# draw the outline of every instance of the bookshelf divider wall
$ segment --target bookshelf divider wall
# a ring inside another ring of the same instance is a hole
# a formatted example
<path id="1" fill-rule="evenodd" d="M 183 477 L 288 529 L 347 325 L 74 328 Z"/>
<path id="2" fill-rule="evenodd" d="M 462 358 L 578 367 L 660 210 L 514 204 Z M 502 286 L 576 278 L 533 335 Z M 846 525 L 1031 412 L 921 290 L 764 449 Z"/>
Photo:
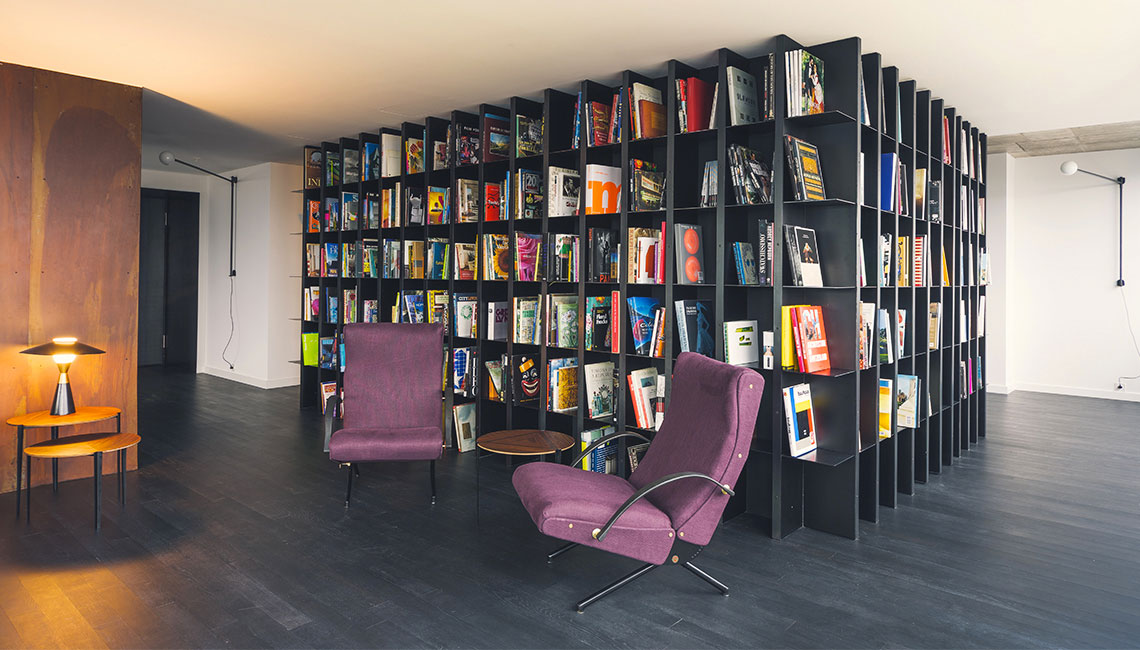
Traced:
<path id="1" fill-rule="evenodd" d="M 376 299 L 381 320 L 401 319 L 396 299 L 409 291 L 428 292 L 445 288 L 448 300 L 446 382 L 442 407 L 444 431 L 452 431 L 452 406 L 475 402 L 476 436 L 503 428 L 549 428 L 573 435 L 607 425 L 652 436 L 652 429 L 638 428 L 626 378 L 631 371 L 651 367 L 665 376 L 666 400 L 671 395 L 673 362 L 681 351 L 673 303 L 680 300 L 711 301 L 716 358 L 724 359 L 724 322 L 755 319 L 759 330 L 774 332 L 775 370 L 762 370 L 766 385 L 747 466 L 725 516 L 748 511 L 767 523 L 770 536 L 780 538 L 803 526 L 856 539 L 860 520 L 877 522 L 880 507 L 896 507 L 898 493 L 910 494 L 985 436 L 983 286 L 979 257 L 985 246 L 984 224 L 973 196 L 985 201 L 985 135 L 944 102 L 850 38 L 806 47 L 783 35 L 766 40 L 747 56 L 722 48 L 710 62 L 695 66 L 671 59 L 660 77 L 624 70 L 614 86 L 585 79 L 572 91 L 547 89 L 538 97 L 511 97 L 508 106 L 481 104 L 476 114 L 460 111 L 321 144 L 322 161 L 398 137 L 399 172 L 330 186 L 325 180 L 302 191 L 306 207 L 356 191 L 360 196 L 361 230 L 303 229 L 304 244 L 358 245 L 375 239 L 381 252 L 367 277 L 358 265 L 337 277 L 315 277 L 303 261 L 303 286 L 322 290 L 315 319 L 303 318 L 302 333 L 340 341 L 344 322 L 362 321 L 362 309 L 346 313 L 345 290 L 354 290 L 359 304 Z M 488 303 L 536 296 L 542 333 L 555 318 L 548 296 L 575 294 L 579 310 L 577 343 L 571 347 L 490 338 Z M 783 307 L 804 304 L 822 306 L 832 370 L 813 375 L 784 368 L 780 343 Z M 551 276 L 522 282 L 514 272 L 517 234 L 578 236 L 577 283 Z M 826 113 L 787 117 L 785 52 L 803 48 L 825 62 Z M 902 181 L 911 195 L 918 169 L 942 185 L 941 220 L 932 221 L 915 209 L 895 209 L 881 196 L 883 155 L 894 154 L 905 168 Z M 774 116 L 753 123 L 732 125 L 728 98 L 730 66 L 760 78 L 774 56 Z M 773 201 L 766 204 L 738 204 L 733 193 L 728 149 L 738 144 L 771 156 Z M 818 448 L 805 456 L 790 456 L 780 390 L 804 381 L 811 384 Z M 825 201 L 795 200 L 785 159 L 784 136 L 794 136 L 818 146 L 827 192 Z M 484 361 L 529 354 L 541 370 L 537 401 L 518 405 L 504 373 L 502 402 L 486 399 L 489 376 Z M 503 192 L 500 220 L 487 221 L 486 185 L 510 179 L 512 196 L 519 171 L 537 172 L 543 180 L 544 208 L 534 219 L 513 218 L 505 209 L 517 199 Z M 824 287 L 795 286 L 785 268 L 784 225 L 813 227 L 819 244 Z M 665 308 L 664 357 L 636 353 L 625 302 L 631 296 L 653 297 Z M 642 284 L 628 276 L 629 228 L 662 228 L 664 283 Z M 682 133 L 676 83 L 691 76 L 719 85 L 712 128 Z M 893 361 L 879 358 L 876 320 L 869 367 L 859 368 L 860 303 L 869 303 L 906 329 Z M 757 241 L 769 221 L 775 233 L 771 286 L 739 284 L 731 244 Z M 635 140 L 629 132 L 629 89 L 637 82 L 662 92 L 666 135 Z M 888 379 L 897 390 L 900 375 L 918 376 L 921 396 L 916 427 L 899 427 L 895 395 L 888 396 L 892 430 L 880 437 L 880 382 Z M 587 298 L 619 294 L 612 308 L 619 352 L 586 350 L 583 321 Z M 587 166 L 597 164 L 620 167 L 623 196 L 616 213 L 586 214 Z M 673 250 L 677 223 L 701 226 L 706 280 L 700 284 L 681 284 Z M 565 356 L 578 359 L 578 409 L 570 414 L 548 409 L 548 362 Z M 654 162 L 667 175 L 661 210 L 632 210 L 630 159 Z M 614 415 L 589 418 L 583 366 L 611 360 L 615 368 Z M 613 229 L 622 246 L 616 279 L 594 283 L 588 268 L 590 228 Z M 407 277 L 406 243 L 428 246 L 434 237 L 451 243 L 445 279 Z M 593 100 L 608 104 L 617 94 L 625 121 L 621 141 L 591 146 L 587 116 Z M 450 187 L 450 219 L 438 223 L 409 223 L 408 189 L 427 199 L 430 187 Z M 578 214 L 562 217 L 552 211 L 551 166 L 577 170 L 580 181 Z M 895 253 L 899 238 L 925 238 L 928 263 L 924 285 L 916 286 L 909 258 L 893 254 L 883 282 L 882 241 Z M 366 229 L 365 199 L 398 188 L 400 224 Z M 329 368 L 301 365 L 301 407 L 317 406 L 322 382 L 343 383 L 338 363 Z M 455 372 L 451 354 L 463 347 L 475 349 L 477 395 L 467 397 L 450 389 Z M 508 237 L 508 278 L 487 279 L 484 235 Z M 456 294 L 474 294 L 477 307 L 476 336 L 457 336 L 454 312 Z M 540 153 L 521 156 L 517 146 L 520 117 L 544 120 Z M 487 160 L 488 122 L 508 121 L 511 151 L 505 159 Z M 473 280 L 456 277 L 454 243 L 475 243 L 479 268 Z M 479 184 L 478 221 L 459 221 L 461 179 Z M 481 146 L 477 163 L 459 164 L 460 127 L 478 129 Z M 701 175 L 708 161 L 717 161 L 715 205 L 700 205 Z M 424 171 L 411 172 L 405 160 L 409 139 L 423 142 Z M 384 277 L 386 239 L 399 242 L 398 277 Z M 940 340 L 930 341 L 930 304 L 941 305 Z M 435 144 L 445 142 L 452 155 L 442 168 L 434 165 Z M 629 473 L 625 439 L 617 451 L 616 472 Z M 331 319 L 329 297 L 340 302 L 339 319 Z M 866 124 L 861 118 L 861 83 L 866 97 Z M 859 284 L 859 264 L 866 268 L 866 285 Z"/>

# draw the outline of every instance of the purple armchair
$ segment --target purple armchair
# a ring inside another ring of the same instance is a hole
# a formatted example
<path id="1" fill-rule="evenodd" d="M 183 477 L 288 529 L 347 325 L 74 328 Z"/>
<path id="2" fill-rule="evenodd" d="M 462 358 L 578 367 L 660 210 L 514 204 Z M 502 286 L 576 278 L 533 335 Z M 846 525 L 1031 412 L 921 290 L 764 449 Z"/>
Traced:
<path id="1" fill-rule="evenodd" d="M 441 426 L 443 369 L 443 325 L 376 323 L 372 324 L 349 324 L 344 326 L 346 365 L 343 377 L 344 393 L 343 423 L 334 417 L 340 400 L 339 396 L 329 396 L 325 411 L 325 450 L 332 459 L 348 469 L 348 485 L 345 502 L 346 509 L 351 499 L 353 475 L 359 475 L 359 462 L 430 460 L 430 479 L 433 504 L 435 500 L 435 462 L 442 454 L 443 439 Z"/>
<path id="2" fill-rule="evenodd" d="M 763 377 L 751 369 L 725 364 L 694 353 L 682 353 L 675 366 L 671 402 L 660 430 L 628 481 L 617 476 L 583 471 L 576 462 L 571 466 L 541 462 L 523 465 L 513 474 L 513 483 L 522 503 L 542 533 L 570 542 L 547 556 L 551 560 L 580 544 L 640 560 L 647 564 L 576 604 L 579 611 L 665 563 L 680 564 L 727 595 L 728 588 L 690 562 L 712 538 L 749 451 L 764 385 Z M 644 437 L 628 431 L 597 440 L 578 457 L 620 436 Z"/>

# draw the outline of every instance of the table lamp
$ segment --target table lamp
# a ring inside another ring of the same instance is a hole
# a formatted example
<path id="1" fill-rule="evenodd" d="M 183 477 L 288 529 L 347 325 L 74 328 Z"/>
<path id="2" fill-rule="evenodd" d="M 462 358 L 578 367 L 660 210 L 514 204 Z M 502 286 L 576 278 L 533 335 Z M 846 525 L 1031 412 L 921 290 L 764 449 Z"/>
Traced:
<path id="1" fill-rule="evenodd" d="M 97 354 L 105 353 L 101 349 L 79 342 L 76 337 L 55 337 L 51 342 L 32 347 L 20 352 L 24 354 L 51 355 L 60 372 L 57 387 L 50 414 L 54 416 L 68 415 L 76 412 L 73 396 L 68 377 L 68 370 L 78 355 Z"/>

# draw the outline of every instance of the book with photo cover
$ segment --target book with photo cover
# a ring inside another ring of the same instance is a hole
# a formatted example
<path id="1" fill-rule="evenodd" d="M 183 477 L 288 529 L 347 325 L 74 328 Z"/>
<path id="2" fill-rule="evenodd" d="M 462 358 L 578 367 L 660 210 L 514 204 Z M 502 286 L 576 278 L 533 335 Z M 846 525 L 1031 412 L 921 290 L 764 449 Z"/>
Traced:
<path id="1" fill-rule="evenodd" d="M 540 374 L 536 358 L 530 355 L 513 355 L 511 362 L 512 397 L 515 405 L 537 402 L 540 382 Z"/>
<path id="2" fill-rule="evenodd" d="M 587 405 L 587 416 L 594 419 L 612 417 L 614 413 L 614 363 L 610 361 L 586 364 L 583 369 L 585 382 Z"/>
<path id="3" fill-rule="evenodd" d="M 799 226 L 785 225 L 785 244 L 795 286 L 822 287 L 823 283 L 818 246 L 814 229 Z"/>
<path id="4" fill-rule="evenodd" d="M 702 230 L 701 225 L 675 223 L 676 243 L 674 247 L 676 266 L 676 276 L 680 284 L 684 285 L 701 284 L 705 283 L 704 256 Z"/>
<path id="5" fill-rule="evenodd" d="M 425 169 L 424 143 L 422 138 L 412 138 L 408 137 L 405 142 L 405 169 L 406 173 L 411 174 L 422 173 Z"/>
<path id="6" fill-rule="evenodd" d="M 463 452 L 475 450 L 476 426 L 476 402 L 468 402 L 461 404 L 453 405 L 453 420 L 458 451 Z"/>
<path id="7" fill-rule="evenodd" d="M 361 166 L 360 154 L 359 150 L 353 149 L 346 149 L 343 154 L 343 183 L 356 183 L 360 182 Z"/>
<path id="8" fill-rule="evenodd" d="M 457 165 L 474 165 L 480 163 L 480 134 L 478 128 L 468 125 L 459 125 L 456 132 Z"/>
<path id="9" fill-rule="evenodd" d="M 785 144 L 790 174 L 794 191 L 795 200 L 826 200 L 826 195 L 818 147 L 791 135 L 785 135 Z"/>
<path id="10" fill-rule="evenodd" d="M 906 428 L 914 428 L 918 426 L 919 409 L 920 379 L 914 375 L 899 374 L 897 378 L 898 384 L 897 388 L 896 403 L 898 426 Z"/>
<path id="11" fill-rule="evenodd" d="M 676 318 L 681 352 L 695 352 L 714 359 L 715 343 L 713 327 L 714 315 L 712 301 L 706 300 L 676 300 L 675 305 Z"/>
<path id="12" fill-rule="evenodd" d="M 543 117 L 533 118 L 522 115 L 516 115 L 516 156 L 521 157 L 542 155 Z"/>
<path id="13" fill-rule="evenodd" d="M 485 158 L 484 162 L 490 162 L 507 159 L 510 154 L 510 131 L 508 119 L 487 112 L 484 116 L 484 140 L 483 145 Z"/>
<path id="14" fill-rule="evenodd" d="M 627 299 L 629 315 L 633 336 L 633 341 L 636 353 L 649 356 L 652 342 L 653 327 L 656 311 L 660 304 L 655 298 L 634 296 Z"/>
<path id="15" fill-rule="evenodd" d="M 320 149 L 316 147 L 307 146 L 303 148 L 304 158 L 304 189 L 317 188 L 321 186 L 323 156 Z"/>

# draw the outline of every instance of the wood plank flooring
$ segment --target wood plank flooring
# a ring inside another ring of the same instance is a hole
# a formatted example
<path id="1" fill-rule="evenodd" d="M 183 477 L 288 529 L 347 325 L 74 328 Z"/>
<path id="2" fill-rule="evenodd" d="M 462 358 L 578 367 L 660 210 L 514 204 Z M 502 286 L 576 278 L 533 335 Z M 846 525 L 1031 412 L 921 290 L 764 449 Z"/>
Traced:
<path id="1" fill-rule="evenodd" d="M 584 648 L 793 647 L 825 648 L 1070 647 L 1137 647 L 1140 643 L 1140 404 L 1024 393 L 988 397 L 989 436 L 977 446 L 872 524 L 864 522 L 858 542 L 801 529 L 780 542 L 764 537 L 758 521 L 745 515 L 724 523 L 698 563 L 733 589 L 727 600 L 682 569 L 664 567 L 578 615 L 572 603 L 635 567 L 637 562 L 577 548 L 548 566 L 544 554 L 560 544 L 537 533 L 510 486 L 509 469 L 499 462 L 480 462 L 481 510 L 476 519 L 474 457 L 450 453 L 439 464 L 439 504 L 429 506 L 426 463 L 365 466 L 350 511 L 343 509 L 344 474 L 321 453 L 320 416 L 297 410 L 296 388 L 264 391 L 210 377 L 143 369 L 140 373 L 140 470 L 127 477 L 128 504 L 120 508 L 111 479 L 105 484 L 103 530 L 91 529 L 91 480 L 65 482 L 55 497 L 48 486 L 34 489 L 32 523 L 14 519 L 14 494 L 0 495 L 0 647 L 290 647 Z"/>

